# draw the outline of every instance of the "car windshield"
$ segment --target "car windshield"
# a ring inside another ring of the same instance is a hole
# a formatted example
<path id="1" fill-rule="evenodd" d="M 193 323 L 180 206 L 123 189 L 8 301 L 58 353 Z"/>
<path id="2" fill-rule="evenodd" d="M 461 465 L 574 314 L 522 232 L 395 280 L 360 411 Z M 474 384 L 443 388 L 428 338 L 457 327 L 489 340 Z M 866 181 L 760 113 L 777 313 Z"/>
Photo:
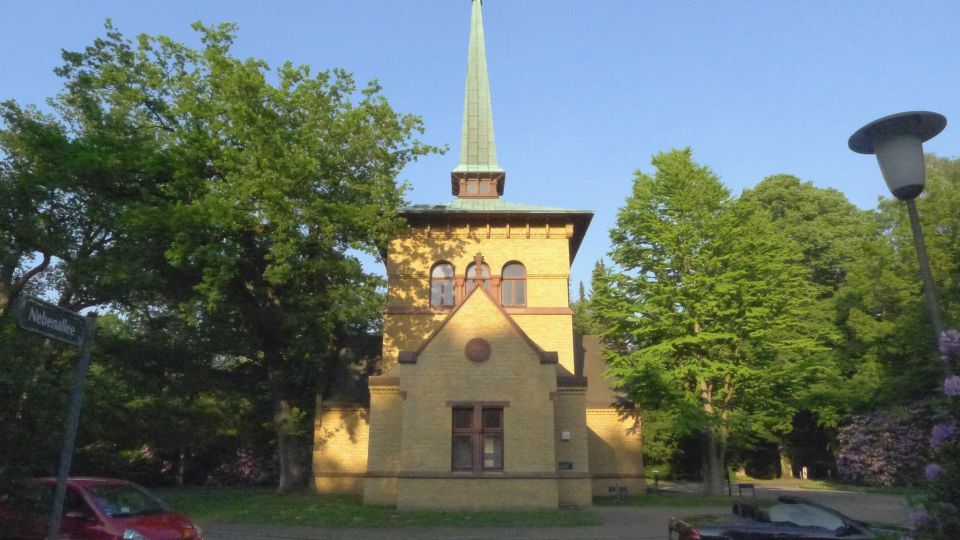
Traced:
<path id="1" fill-rule="evenodd" d="M 822 508 L 802 503 L 791 503 L 787 504 L 777 504 L 771 507 L 767 511 L 770 521 L 774 523 L 782 523 L 793 524 L 798 526 L 819 527 L 834 531 L 846 526 L 844 521 L 836 515 Z"/>
<path id="2" fill-rule="evenodd" d="M 122 517 L 140 515 L 164 513 L 171 511 L 160 501 L 141 488 L 130 484 L 112 484 L 110 485 L 100 485 L 87 487 L 87 491 L 98 508 L 109 517 Z"/>

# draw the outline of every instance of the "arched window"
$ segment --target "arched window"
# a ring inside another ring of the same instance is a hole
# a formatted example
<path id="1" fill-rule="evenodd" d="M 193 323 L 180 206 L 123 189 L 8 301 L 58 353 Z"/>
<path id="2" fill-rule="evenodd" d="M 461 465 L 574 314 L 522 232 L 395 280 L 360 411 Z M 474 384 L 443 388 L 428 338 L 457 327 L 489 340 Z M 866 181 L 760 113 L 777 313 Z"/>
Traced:
<path id="1" fill-rule="evenodd" d="M 472 263 L 467 266 L 465 277 L 466 291 L 468 293 L 475 289 L 476 268 L 476 263 Z M 489 291 L 490 289 L 490 271 L 489 266 L 485 263 L 481 263 L 481 275 L 483 279 L 483 288 Z"/>
<path id="2" fill-rule="evenodd" d="M 526 275 L 524 266 L 516 262 L 512 262 L 504 265 L 501 276 L 501 301 L 503 306 L 526 306 Z"/>
<path id="3" fill-rule="evenodd" d="M 444 262 L 435 264 L 431 271 L 430 305 L 434 307 L 449 307 L 454 305 L 454 268 L 450 263 Z"/>

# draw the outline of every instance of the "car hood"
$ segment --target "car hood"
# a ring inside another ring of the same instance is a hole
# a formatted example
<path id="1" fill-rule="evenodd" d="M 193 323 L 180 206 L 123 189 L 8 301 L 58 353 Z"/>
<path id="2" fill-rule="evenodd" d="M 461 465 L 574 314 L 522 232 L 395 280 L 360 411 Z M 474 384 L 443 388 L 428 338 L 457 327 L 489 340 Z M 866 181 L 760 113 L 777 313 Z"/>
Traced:
<path id="1" fill-rule="evenodd" d="M 736 522 L 724 524 L 713 524 L 695 527 L 703 536 L 709 538 L 718 537 L 736 539 L 775 539 L 797 538 L 804 539 L 828 539 L 843 538 L 843 540 L 852 540 L 871 539 L 875 537 L 870 531 L 865 531 L 838 536 L 836 532 L 821 527 L 781 525 L 768 523 L 746 522 Z"/>
<path id="2" fill-rule="evenodd" d="M 191 533 L 195 531 L 193 524 L 182 515 L 174 513 L 164 513 L 112 518 L 114 522 L 127 528 L 134 529 L 146 536 L 151 540 L 176 540 L 197 538 L 196 534 L 188 535 L 184 533 Z"/>

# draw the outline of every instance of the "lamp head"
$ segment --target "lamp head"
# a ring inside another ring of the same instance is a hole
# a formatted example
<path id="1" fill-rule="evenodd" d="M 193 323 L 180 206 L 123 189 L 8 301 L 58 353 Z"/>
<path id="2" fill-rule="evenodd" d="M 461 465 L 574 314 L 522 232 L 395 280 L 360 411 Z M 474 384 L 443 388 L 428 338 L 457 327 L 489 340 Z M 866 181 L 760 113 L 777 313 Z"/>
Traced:
<path id="1" fill-rule="evenodd" d="M 925 170 L 923 156 L 922 143 L 939 134 L 946 127 L 946 118 L 938 113 L 919 111 L 894 114 L 874 121 L 857 130 L 848 141 L 849 148 L 855 152 L 866 154 L 876 154 L 885 181 L 892 194 L 899 199 L 913 199 L 922 192 L 925 184 Z"/>

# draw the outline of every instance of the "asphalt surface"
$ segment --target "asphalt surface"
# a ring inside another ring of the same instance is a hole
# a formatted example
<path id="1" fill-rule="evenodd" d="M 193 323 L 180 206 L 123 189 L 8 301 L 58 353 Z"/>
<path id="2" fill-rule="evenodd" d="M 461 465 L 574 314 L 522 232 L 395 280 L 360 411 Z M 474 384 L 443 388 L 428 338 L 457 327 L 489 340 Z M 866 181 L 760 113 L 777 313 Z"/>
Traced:
<path id="1" fill-rule="evenodd" d="M 658 540 L 668 538 L 667 523 L 672 516 L 723 515 L 730 512 L 730 507 L 674 507 L 594 506 L 589 510 L 599 516 L 602 524 L 597 526 L 571 527 L 459 528 L 443 527 L 421 527 L 362 529 L 309 527 L 287 527 L 204 523 L 206 540 L 395 540 L 582 540 L 592 539 L 607 540 Z M 775 498 L 781 495 L 799 496 L 824 504 L 858 520 L 906 525 L 908 508 L 903 496 L 857 492 L 799 489 L 786 485 L 765 485 L 756 487 L 757 498 Z M 694 484 L 661 484 L 666 491 L 695 492 L 698 486 Z"/>

